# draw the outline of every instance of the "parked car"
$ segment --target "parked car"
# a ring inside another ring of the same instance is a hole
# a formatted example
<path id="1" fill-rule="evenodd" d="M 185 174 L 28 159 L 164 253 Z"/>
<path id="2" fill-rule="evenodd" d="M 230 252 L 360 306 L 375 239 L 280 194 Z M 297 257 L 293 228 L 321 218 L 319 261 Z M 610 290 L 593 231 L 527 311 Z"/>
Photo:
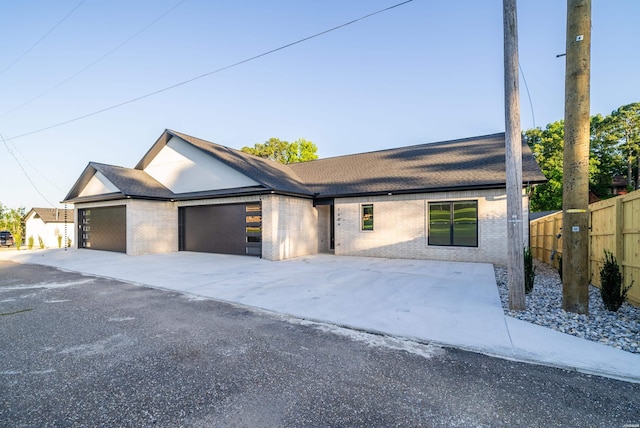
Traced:
<path id="1" fill-rule="evenodd" d="M 9 231 L 0 231 L 0 246 L 6 246 L 8 247 L 14 245 L 14 239 L 12 235 Z"/>

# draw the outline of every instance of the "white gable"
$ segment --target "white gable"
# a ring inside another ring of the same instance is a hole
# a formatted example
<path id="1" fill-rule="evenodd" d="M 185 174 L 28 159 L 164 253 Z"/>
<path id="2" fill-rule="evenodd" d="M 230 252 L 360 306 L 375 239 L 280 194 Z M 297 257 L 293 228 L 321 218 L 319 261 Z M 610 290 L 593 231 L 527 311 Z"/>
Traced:
<path id="1" fill-rule="evenodd" d="M 78 196 L 80 197 L 98 195 L 119 192 L 119 189 L 112 183 L 101 173 L 97 170 L 96 172 L 83 189 Z"/>
<path id="2" fill-rule="evenodd" d="M 252 186 L 260 184 L 255 181 L 194 147 L 180 138 L 174 136 L 169 141 L 151 161 L 144 170 L 149 175 L 175 193 L 182 193 Z"/>

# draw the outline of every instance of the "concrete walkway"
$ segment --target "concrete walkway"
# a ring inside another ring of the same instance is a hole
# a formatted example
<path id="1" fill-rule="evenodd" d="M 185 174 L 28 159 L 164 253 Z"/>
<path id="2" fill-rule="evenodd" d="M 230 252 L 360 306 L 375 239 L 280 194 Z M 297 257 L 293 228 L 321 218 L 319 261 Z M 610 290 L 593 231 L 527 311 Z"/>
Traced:
<path id="1" fill-rule="evenodd" d="M 57 250 L 0 251 L 0 259 L 51 266 L 77 272 L 107 277 L 250 306 L 300 318 L 474 351 L 503 358 L 553 366 L 640 383 L 640 356 L 508 317 L 504 316 L 497 289 L 492 264 L 442 262 L 352 257 L 339 257 L 322 254 L 275 262 L 250 257 L 186 252 L 132 257 L 123 254 L 91 250 Z"/>

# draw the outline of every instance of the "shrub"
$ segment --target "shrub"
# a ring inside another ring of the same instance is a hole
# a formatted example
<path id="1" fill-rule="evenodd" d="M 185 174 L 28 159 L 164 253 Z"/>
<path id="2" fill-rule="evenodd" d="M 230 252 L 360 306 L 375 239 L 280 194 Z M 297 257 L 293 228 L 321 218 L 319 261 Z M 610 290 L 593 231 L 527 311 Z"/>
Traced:
<path id="1" fill-rule="evenodd" d="M 563 268 L 562 259 L 562 255 L 558 256 L 558 271 L 560 278 L 561 284 L 563 280 L 563 276 L 562 272 Z"/>
<path id="2" fill-rule="evenodd" d="M 34 238 L 33 236 L 29 236 L 28 241 L 28 248 L 30 251 L 33 247 L 34 243 Z"/>
<path id="3" fill-rule="evenodd" d="M 58 248 L 61 248 L 62 246 L 62 239 L 63 239 L 62 235 L 58 235 L 57 238 Z"/>
<path id="4" fill-rule="evenodd" d="M 72 241 L 71 238 L 67 238 L 67 248 L 71 248 Z"/>
<path id="5" fill-rule="evenodd" d="M 615 312 L 618 310 L 625 300 L 627 294 L 633 283 L 626 287 L 623 284 L 623 277 L 618 264 L 612 253 L 605 249 L 605 257 L 604 264 L 600 271 L 600 279 L 601 283 L 600 290 L 603 302 L 607 310 Z"/>
<path id="6" fill-rule="evenodd" d="M 45 248 L 45 244 L 43 238 L 39 235 L 38 234 L 38 239 L 39 247 L 40 249 L 44 249 Z"/>
<path id="7" fill-rule="evenodd" d="M 524 254 L 525 284 L 525 293 L 528 294 L 532 291 L 534 286 L 535 272 L 535 268 L 531 251 L 529 247 L 524 247 Z"/>

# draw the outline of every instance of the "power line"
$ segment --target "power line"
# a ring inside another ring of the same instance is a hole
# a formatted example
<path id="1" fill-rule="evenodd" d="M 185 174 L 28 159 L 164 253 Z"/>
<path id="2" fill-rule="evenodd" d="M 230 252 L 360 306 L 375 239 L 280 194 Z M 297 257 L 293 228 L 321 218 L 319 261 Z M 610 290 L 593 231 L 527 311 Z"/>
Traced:
<path id="1" fill-rule="evenodd" d="M 279 47 L 256 55 L 251 57 L 200 75 L 164 88 L 127 100 L 117 104 L 94 111 L 74 118 L 32 131 L 8 138 L 13 140 L 41 132 L 77 121 L 124 106 L 190 83 L 203 78 L 238 66 L 296 45 L 348 26 L 371 17 L 388 11 L 412 2 L 414 0 L 407 0 L 376 11 L 331 28 L 303 38 Z"/>
<path id="2" fill-rule="evenodd" d="M 30 47 L 22 54 L 5 68 L 4 70 L 0 71 L 0 75 L 2 75 L 11 68 L 23 58 L 40 43 L 70 16 L 87 0 L 82 0 L 57 23 Z"/>
<path id="3" fill-rule="evenodd" d="M 520 72 L 522 76 L 523 82 L 525 86 L 531 110 L 533 124 L 533 128 L 536 128 L 535 118 L 533 104 L 532 105 L 532 100 L 527 83 L 523 70 L 519 62 L 518 65 Z"/>
<path id="4" fill-rule="evenodd" d="M 152 26 L 170 13 L 187 0 L 181 0 L 172 7 L 157 17 L 152 21 L 141 29 L 116 46 L 93 62 L 88 65 L 81 70 L 69 77 L 47 91 L 31 99 L 25 103 L 3 114 L 4 116 L 29 104 L 47 94 L 66 83 L 85 71 L 116 51 Z M 15 160 L 35 190 L 48 202 L 53 206 L 44 196 L 39 190 L 16 155 L 20 153 L 24 163 L 30 167 L 37 174 L 43 179 L 48 182 L 59 190 L 64 191 L 62 188 L 41 173 L 34 165 L 30 163 L 27 157 L 21 153 L 19 149 L 9 141 L 9 144 L 2 136 L 5 147 L 9 153 Z"/>
<path id="5" fill-rule="evenodd" d="M 21 163 L 18 158 L 8 145 L 6 140 L 1 131 L 0 132 L 0 137 L 6 149 L 9 153 L 15 160 L 19 167 L 22 171 L 29 182 L 38 194 L 50 205 L 55 208 L 57 206 L 50 202 L 39 189 L 29 175 Z"/>
<path id="6" fill-rule="evenodd" d="M 12 109 L 0 114 L 0 117 L 4 117 L 9 114 L 14 112 L 26 106 L 57 89 L 84 72 L 97 64 L 107 57 L 112 54 L 145 31 L 185 2 L 187 0 L 182 0 L 163 13 L 148 24 L 125 40 L 91 63 L 84 67 L 84 68 L 55 85 L 49 89 Z"/>
<path id="7" fill-rule="evenodd" d="M 22 158 L 22 162 L 27 166 L 28 166 L 39 176 L 44 180 L 62 192 L 65 192 L 69 189 L 64 189 L 47 177 L 30 162 L 28 157 L 18 149 L 15 144 L 8 140 L 8 143 L 11 148 L 11 150 L 14 154 L 18 154 Z"/>

